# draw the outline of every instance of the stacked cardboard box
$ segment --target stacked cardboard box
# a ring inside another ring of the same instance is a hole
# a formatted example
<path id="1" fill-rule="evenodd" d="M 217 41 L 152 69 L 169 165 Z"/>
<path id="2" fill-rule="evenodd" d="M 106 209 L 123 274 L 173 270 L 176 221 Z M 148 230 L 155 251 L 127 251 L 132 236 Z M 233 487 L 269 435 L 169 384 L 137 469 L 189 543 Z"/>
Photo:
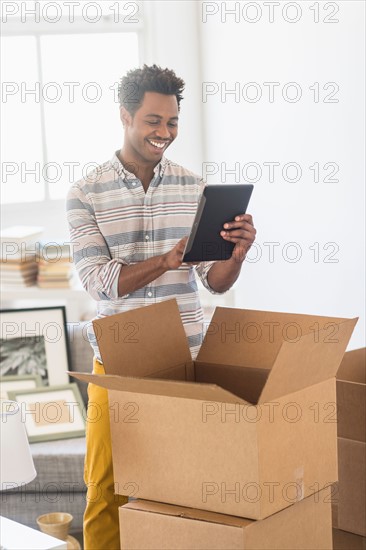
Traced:
<path id="1" fill-rule="evenodd" d="M 366 550 L 366 538 L 355 534 L 337 529 L 333 529 L 333 550 Z"/>
<path id="2" fill-rule="evenodd" d="M 218 536 L 217 548 L 332 548 L 330 498 L 322 498 L 337 479 L 337 426 L 335 422 L 326 422 L 324 416 L 329 414 L 329 404 L 336 401 L 335 375 L 357 320 L 268 312 L 217 308 L 196 361 L 192 361 L 175 299 L 161 303 L 95 321 L 94 326 L 106 372 L 105 376 L 78 374 L 78 378 L 109 389 L 113 462 L 116 492 L 151 501 L 131 504 L 121 510 L 121 543 L 123 548 L 152 548 L 150 526 L 156 523 L 164 532 L 174 526 L 167 548 L 207 548 Z M 229 546 L 228 531 L 241 542 L 236 546 Z M 189 525 L 188 534 L 181 544 L 180 533 Z M 200 528 L 203 538 L 194 532 Z"/>
<path id="3" fill-rule="evenodd" d="M 324 490 L 318 493 L 318 502 L 314 497 L 309 497 L 265 519 L 258 521 L 194 509 L 141 500 L 134 501 L 120 508 L 121 546 L 123 550 L 141 549 L 162 550 L 228 550 L 274 550 L 319 549 L 330 550 L 331 546 L 329 504 L 327 500 L 327 492 Z"/>
<path id="4" fill-rule="evenodd" d="M 338 502 L 333 508 L 333 526 L 343 531 L 335 534 L 335 541 L 347 541 L 347 531 L 366 538 L 366 348 L 354 350 L 346 353 L 337 374 L 338 435 L 338 457 L 339 467 Z M 357 538 L 348 536 L 347 547 L 351 548 L 350 544 L 356 544 Z M 366 547 L 366 539 L 358 541 Z"/>

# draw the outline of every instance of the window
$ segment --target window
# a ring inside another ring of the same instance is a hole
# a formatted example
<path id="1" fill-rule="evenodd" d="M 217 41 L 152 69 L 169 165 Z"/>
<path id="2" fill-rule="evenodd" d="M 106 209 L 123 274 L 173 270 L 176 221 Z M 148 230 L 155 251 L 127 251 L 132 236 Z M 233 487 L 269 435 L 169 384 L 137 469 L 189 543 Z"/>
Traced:
<path id="1" fill-rule="evenodd" d="M 19 192 L 23 194 L 25 200 L 44 200 L 44 188 L 36 181 L 35 177 L 29 174 L 26 185 L 19 186 L 21 162 L 24 168 L 33 166 L 37 162 L 43 162 L 42 149 L 41 111 L 39 103 L 22 101 L 20 87 L 22 83 L 35 83 L 38 79 L 36 38 L 31 36 L 18 37 L 1 38 L 1 74 L 2 78 L 1 133 L 2 185 L 1 195 L 3 202 L 19 202 Z M 26 192 L 20 190 L 26 187 Z"/>
<path id="2" fill-rule="evenodd" d="M 18 14 L 18 21 L 14 23 L 16 14 L 8 18 L 9 22 L 3 25 L 4 32 L 1 41 L 2 91 L 1 109 L 2 177 L 1 200 L 2 204 L 60 199 L 64 198 L 71 183 L 86 175 L 93 167 L 108 159 L 116 148 L 122 144 L 122 128 L 120 120 L 117 92 L 118 81 L 126 71 L 139 65 L 140 25 L 124 23 L 115 24 L 116 13 L 105 12 L 110 3 L 89 1 L 88 5 L 99 4 L 107 22 L 103 20 L 99 26 L 93 26 L 80 16 L 82 4 L 75 10 L 75 26 L 64 17 L 54 25 L 39 21 L 22 22 L 19 18 L 25 14 Z M 91 10 L 87 17 L 95 17 Z M 11 32 L 6 33 L 8 24 Z M 51 18 L 51 10 L 46 16 Z"/>

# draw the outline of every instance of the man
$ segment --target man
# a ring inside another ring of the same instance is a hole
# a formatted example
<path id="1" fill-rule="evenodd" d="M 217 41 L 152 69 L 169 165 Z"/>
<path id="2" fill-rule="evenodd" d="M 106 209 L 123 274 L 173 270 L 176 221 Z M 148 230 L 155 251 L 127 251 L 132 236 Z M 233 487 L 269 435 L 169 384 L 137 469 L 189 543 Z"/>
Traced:
<path id="1" fill-rule="evenodd" d="M 124 130 L 124 142 L 121 150 L 86 178 L 73 185 L 68 196 L 68 217 L 76 267 L 84 287 L 97 302 L 98 318 L 176 297 L 193 359 L 197 354 L 203 335 L 203 319 L 194 272 L 196 271 L 205 287 L 212 293 L 222 293 L 229 289 L 237 279 L 247 252 L 256 237 L 250 214 L 241 215 L 225 224 L 221 233 L 222 238 L 235 244 L 231 258 L 222 262 L 205 262 L 195 266 L 182 263 L 183 251 L 203 187 L 202 178 L 166 159 L 163 154 L 178 135 L 178 118 L 184 83 L 173 71 L 145 65 L 142 69 L 131 70 L 121 81 L 119 90 L 120 114 Z M 90 384 L 88 389 L 90 401 L 101 406 L 97 421 L 87 423 L 87 450 L 85 462 L 85 479 L 88 489 L 87 505 L 84 517 L 84 549 L 119 549 L 118 507 L 127 501 L 127 497 L 115 497 L 113 493 L 113 475 L 111 457 L 107 391 Z M 105 374 L 95 336 L 91 330 L 89 338 L 95 354 L 93 372 Z"/>

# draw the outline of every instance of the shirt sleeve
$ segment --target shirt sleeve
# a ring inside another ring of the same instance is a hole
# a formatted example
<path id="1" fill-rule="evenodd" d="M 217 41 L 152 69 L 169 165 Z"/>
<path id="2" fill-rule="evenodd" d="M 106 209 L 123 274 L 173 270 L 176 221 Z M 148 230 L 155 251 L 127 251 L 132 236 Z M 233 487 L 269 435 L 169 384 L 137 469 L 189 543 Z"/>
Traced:
<path id="1" fill-rule="evenodd" d="M 202 262 L 196 265 L 195 268 L 203 285 L 210 293 L 215 294 L 224 294 L 230 289 L 224 290 L 226 291 L 218 292 L 216 291 L 209 285 L 208 280 L 208 275 L 209 271 L 214 264 L 217 262 L 211 261 L 209 262 Z"/>
<path id="2" fill-rule="evenodd" d="M 87 197 L 78 184 L 74 184 L 69 191 L 67 198 L 67 216 L 73 252 L 74 263 L 83 286 L 93 299 L 98 300 L 118 299 L 118 279 L 122 265 L 128 265 L 124 260 L 111 258 L 110 251 L 96 221 L 93 207 Z"/>

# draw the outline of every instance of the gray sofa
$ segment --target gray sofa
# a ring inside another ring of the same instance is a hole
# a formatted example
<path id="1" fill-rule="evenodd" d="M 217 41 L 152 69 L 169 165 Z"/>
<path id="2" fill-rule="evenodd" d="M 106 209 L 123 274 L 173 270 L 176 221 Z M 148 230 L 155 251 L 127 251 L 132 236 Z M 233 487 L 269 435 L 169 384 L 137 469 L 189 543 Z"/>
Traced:
<path id="1" fill-rule="evenodd" d="M 37 474 L 36 478 L 30 483 L 19 488 L 6 492 L 1 492 L 1 515 L 37 529 L 36 518 L 42 514 L 52 512 L 67 512 L 72 514 L 74 519 L 71 526 L 70 534 L 82 531 L 82 521 L 86 499 L 86 489 L 83 479 L 83 473 L 85 450 L 85 438 L 68 439 L 31 444 L 31 449 Z M 82 372 L 91 372 L 93 355 L 92 349 L 83 332 L 83 322 L 75 330 L 75 323 L 69 337 L 71 357 L 71 370 Z M 85 383 L 77 382 L 85 404 L 87 404 L 87 387 Z"/>

